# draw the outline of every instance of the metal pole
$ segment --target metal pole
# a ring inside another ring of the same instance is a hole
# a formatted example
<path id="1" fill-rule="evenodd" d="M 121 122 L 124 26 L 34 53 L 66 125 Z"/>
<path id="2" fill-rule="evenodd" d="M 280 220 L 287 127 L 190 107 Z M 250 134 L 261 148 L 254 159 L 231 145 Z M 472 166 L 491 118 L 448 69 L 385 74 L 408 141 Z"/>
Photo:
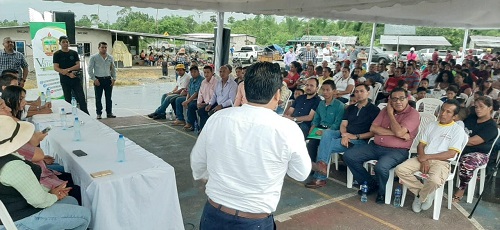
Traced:
<path id="1" fill-rule="evenodd" d="M 223 53 L 222 46 L 222 39 L 224 23 L 224 12 L 218 12 L 217 28 L 215 54 L 215 71 L 218 71 L 221 65 L 222 59 L 222 51 Z"/>
<path id="2" fill-rule="evenodd" d="M 370 49 L 368 58 L 367 63 L 367 65 L 370 65 L 371 64 L 373 48 L 374 44 L 376 29 L 376 25 L 378 24 L 374 23 L 373 23 L 371 39 L 370 44 Z M 368 69 L 368 66 L 367 67 Z"/>
<path id="3" fill-rule="evenodd" d="M 462 64 L 464 59 L 465 61 L 467 46 L 467 42 L 469 34 L 469 29 L 465 29 L 464 37 L 463 42 L 462 48 L 463 47 L 461 56 L 462 62 Z"/>
<path id="4" fill-rule="evenodd" d="M 400 37 L 398 34 L 397 39 L 397 51 L 399 57 L 399 49 Z"/>

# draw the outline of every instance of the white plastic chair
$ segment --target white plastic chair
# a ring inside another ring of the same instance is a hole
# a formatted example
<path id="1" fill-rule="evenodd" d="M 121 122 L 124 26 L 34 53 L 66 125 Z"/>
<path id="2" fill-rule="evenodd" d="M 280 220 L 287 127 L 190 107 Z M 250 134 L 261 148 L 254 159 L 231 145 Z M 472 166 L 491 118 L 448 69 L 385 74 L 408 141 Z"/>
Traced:
<path id="1" fill-rule="evenodd" d="M 371 99 L 373 104 L 375 104 L 377 97 L 380 92 L 381 87 L 382 89 L 382 84 L 378 82 L 376 82 L 371 93 Z"/>
<path id="2" fill-rule="evenodd" d="M 479 170 L 480 172 L 480 183 L 479 194 L 483 193 L 486 176 L 486 168 L 487 164 L 480 166 L 474 170 L 473 175 L 468 185 L 467 192 L 467 203 L 472 203 L 474 195 L 476 185 L 477 181 L 477 175 Z M 498 133 L 496 138 L 495 139 L 489 152 L 487 155 L 490 156 L 492 152 L 496 142 L 499 138 L 500 136 L 500 129 L 498 129 Z M 458 176 L 457 179 L 457 186 L 460 182 L 460 180 Z"/>
<path id="3" fill-rule="evenodd" d="M 0 201 L 0 219 L 2 222 L 2 223 L 6 229 L 7 230 L 17 230 L 17 228 L 14 223 L 14 222 L 11 217 L 3 203 L 3 202 Z"/>
<path id="4" fill-rule="evenodd" d="M 421 112 L 433 114 L 434 115 L 439 112 L 441 105 L 442 107 L 443 101 L 440 100 L 435 98 L 425 98 L 418 100 L 416 103 L 416 107 L 417 109 L 420 108 L 420 105 L 423 104 L 423 111 Z"/>
<path id="5" fill-rule="evenodd" d="M 465 147 L 468 141 L 467 135 L 462 144 L 461 150 L 460 152 L 454 160 L 449 161 L 450 164 L 454 166 L 450 172 L 446 180 L 448 183 L 448 209 L 451 209 L 452 202 L 453 186 L 453 182 L 457 169 L 458 161 L 460 158 L 462 151 Z M 441 207 L 442 203 L 443 193 L 444 195 L 444 184 L 443 184 L 435 191 L 434 196 L 433 220 L 439 220 Z M 407 187 L 403 184 L 401 203 L 401 207 L 405 206 L 404 205 L 405 200 L 407 191 Z"/>
<path id="6" fill-rule="evenodd" d="M 446 95 L 446 91 L 444 90 L 432 90 L 431 94 L 433 98 L 438 99 Z"/>
<path id="7" fill-rule="evenodd" d="M 282 106 L 283 110 L 282 113 L 278 113 L 278 115 L 283 116 L 288 108 L 289 103 L 292 101 L 294 101 L 290 99 L 292 95 L 292 93 L 290 93 L 289 97 L 288 97 L 286 102 L 285 103 L 284 102 Z M 279 105 L 278 105 L 279 107 L 281 106 Z"/>
<path id="8" fill-rule="evenodd" d="M 379 102 L 378 107 L 380 110 L 384 109 L 387 105 L 387 103 L 380 103 Z"/>
<path id="9" fill-rule="evenodd" d="M 466 101 L 465 106 L 467 108 L 471 106 L 473 101 L 474 101 L 474 97 L 473 96 L 469 96 L 471 97 L 468 97 Z"/>
<path id="10" fill-rule="evenodd" d="M 437 120 L 437 117 L 432 114 L 427 113 L 419 112 L 420 116 L 420 122 L 417 136 L 416 137 L 414 140 L 410 149 L 410 154 L 413 153 L 417 153 L 417 146 L 419 142 L 419 138 L 420 132 L 424 130 L 427 125 L 432 122 Z"/>
<path id="11" fill-rule="evenodd" d="M 459 97 L 460 98 L 461 98 L 466 102 L 469 98 L 469 96 L 467 94 L 463 93 L 461 93 Z"/>

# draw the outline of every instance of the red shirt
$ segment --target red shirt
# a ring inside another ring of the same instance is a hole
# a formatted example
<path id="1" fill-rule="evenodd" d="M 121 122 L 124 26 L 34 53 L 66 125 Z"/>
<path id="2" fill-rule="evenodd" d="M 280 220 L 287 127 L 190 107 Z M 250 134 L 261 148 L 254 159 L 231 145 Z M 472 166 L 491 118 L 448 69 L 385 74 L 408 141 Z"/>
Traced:
<path id="1" fill-rule="evenodd" d="M 400 80 L 404 80 L 404 77 L 400 76 L 401 77 L 391 77 L 387 80 L 386 85 L 386 90 L 387 92 L 391 92 L 393 89 L 397 87 L 398 83 Z"/>
<path id="2" fill-rule="evenodd" d="M 445 62 L 449 62 L 453 57 L 454 56 L 450 53 L 448 53 L 445 58 Z"/>
<path id="3" fill-rule="evenodd" d="M 407 54 L 407 59 L 408 61 L 412 60 L 416 61 L 417 57 L 416 53 L 415 52 L 411 52 Z"/>
<path id="4" fill-rule="evenodd" d="M 434 52 L 432 55 L 432 61 L 435 63 L 437 63 L 439 58 L 439 56 L 438 52 Z"/>
<path id="5" fill-rule="evenodd" d="M 406 141 L 402 139 L 395 136 L 391 136 L 379 135 L 375 134 L 374 138 L 375 144 L 385 147 L 394 148 L 410 149 L 414 139 L 418 133 L 418 129 L 420 122 L 420 116 L 417 110 L 409 105 L 402 112 L 395 114 L 396 121 L 403 127 L 407 129 L 410 136 L 410 140 Z M 384 108 L 375 119 L 372 123 L 384 128 L 390 128 L 390 119 L 386 108 Z"/>
<path id="6" fill-rule="evenodd" d="M 300 75 L 297 73 L 294 74 L 296 75 L 292 75 L 291 71 L 290 73 L 289 71 L 287 78 L 284 79 L 284 80 L 286 83 L 288 88 L 293 89 L 292 87 L 295 82 L 300 78 Z"/>

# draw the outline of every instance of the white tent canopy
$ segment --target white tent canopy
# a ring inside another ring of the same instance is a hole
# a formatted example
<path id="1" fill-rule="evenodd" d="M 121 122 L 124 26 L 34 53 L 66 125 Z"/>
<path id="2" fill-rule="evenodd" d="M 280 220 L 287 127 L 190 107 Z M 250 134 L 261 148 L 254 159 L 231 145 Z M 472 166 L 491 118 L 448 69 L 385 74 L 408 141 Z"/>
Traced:
<path id="1" fill-rule="evenodd" d="M 474 1 L 466 0 L 312 0 L 308 1 L 298 0 L 183 0 L 93 0 L 62 0 L 63 2 L 74 3 L 113 5 L 126 7 L 153 8 L 161 8 L 191 10 L 208 10 L 220 12 L 235 12 L 255 14 L 280 15 L 355 21 L 359 21 L 405 25 L 483 29 L 500 28 L 500 18 L 497 14 L 500 10 L 500 0 L 478 0 Z"/>

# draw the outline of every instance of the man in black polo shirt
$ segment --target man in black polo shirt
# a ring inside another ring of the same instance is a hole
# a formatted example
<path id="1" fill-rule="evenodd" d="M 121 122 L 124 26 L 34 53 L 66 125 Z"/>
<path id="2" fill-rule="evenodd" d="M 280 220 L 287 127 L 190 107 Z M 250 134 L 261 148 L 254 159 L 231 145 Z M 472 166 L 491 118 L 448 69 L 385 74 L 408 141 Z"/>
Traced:
<path id="1" fill-rule="evenodd" d="M 322 136 L 319 147 L 319 151 L 317 156 L 316 163 L 313 163 L 313 170 L 316 171 L 311 182 L 307 183 L 306 187 L 315 189 L 326 185 L 327 163 L 330 161 L 331 153 L 340 153 L 355 145 L 367 144 L 367 141 L 374 135 L 370 132 L 370 128 L 373 121 L 376 118 L 380 111 L 378 107 L 368 101 L 368 98 L 370 94 L 369 87 L 361 83 L 360 85 L 356 86 L 354 92 L 357 103 L 348 106 L 345 113 L 339 130 L 324 130 Z"/>
<path id="2" fill-rule="evenodd" d="M 69 103 L 71 103 L 72 95 L 72 91 L 82 111 L 88 114 L 87 105 L 81 79 L 74 73 L 80 69 L 80 60 L 77 52 L 69 49 L 69 42 L 68 37 L 62 35 L 59 39 L 59 43 L 61 46 L 61 50 L 56 51 L 53 56 L 54 70 L 59 73 L 60 81 L 65 99 Z"/>
<path id="3" fill-rule="evenodd" d="M 313 119 L 317 108 L 321 99 L 317 94 L 319 82 L 317 78 L 311 78 L 306 81 L 305 88 L 305 94 L 300 96 L 295 100 L 291 106 L 286 112 L 284 116 L 285 117 L 297 123 L 301 129 L 303 133 L 305 138 L 307 137 L 311 127 L 311 122 Z"/>

